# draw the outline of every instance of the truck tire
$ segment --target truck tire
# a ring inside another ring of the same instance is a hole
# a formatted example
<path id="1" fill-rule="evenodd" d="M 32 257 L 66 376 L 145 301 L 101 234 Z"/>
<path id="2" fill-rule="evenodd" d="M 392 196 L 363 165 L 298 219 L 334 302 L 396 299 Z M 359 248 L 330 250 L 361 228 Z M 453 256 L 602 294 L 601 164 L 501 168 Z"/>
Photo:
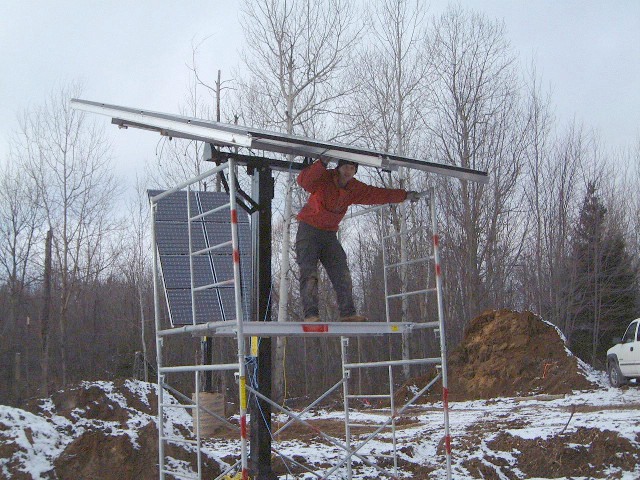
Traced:
<path id="1" fill-rule="evenodd" d="M 627 383 L 628 379 L 622 375 L 617 362 L 617 359 L 609 359 L 607 363 L 607 372 L 609 380 L 611 386 L 615 387 L 619 387 Z"/>

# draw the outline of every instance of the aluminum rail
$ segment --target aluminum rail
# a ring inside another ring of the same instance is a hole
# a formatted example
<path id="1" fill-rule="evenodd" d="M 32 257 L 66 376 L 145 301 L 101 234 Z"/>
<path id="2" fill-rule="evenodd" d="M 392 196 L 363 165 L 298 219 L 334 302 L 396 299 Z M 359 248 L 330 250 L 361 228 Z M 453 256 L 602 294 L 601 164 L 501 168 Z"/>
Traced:
<path id="1" fill-rule="evenodd" d="M 124 127 L 130 127 L 156 131 L 163 135 L 202 141 L 228 147 L 243 147 L 280 153 L 286 153 L 303 157 L 326 158 L 352 161 L 367 166 L 386 168 L 404 167 L 475 182 L 487 184 L 489 180 L 487 172 L 448 164 L 422 160 L 335 142 L 321 141 L 311 138 L 285 134 L 254 128 L 168 114 L 80 99 L 72 99 L 70 103 L 73 108 L 111 117 L 114 124 Z"/>
<path id="2" fill-rule="evenodd" d="M 197 445 L 198 442 L 195 440 L 187 439 L 179 437 L 165 436 L 160 438 L 162 439 L 162 440 L 167 442 L 180 443 L 190 444 Z"/>
<path id="3" fill-rule="evenodd" d="M 231 320 L 227 321 L 210 322 L 194 325 L 188 325 L 180 327 L 176 327 L 168 329 L 158 331 L 157 335 L 161 337 L 164 336 L 180 334 L 187 333 L 197 334 L 198 333 L 204 333 L 217 327 L 226 325 L 230 323 L 237 323 Z"/>
<path id="4" fill-rule="evenodd" d="M 195 221 L 199 220 L 199 219 L 217 212 L 225 208 L 229 208 L 230 206 L 230 202 L 227 203 L 222 205 L 221 205 L 210 210 L 193 217 L 191 217 L 191 221 Z"/>
<path id="5" fill-rule="evenodd" d="M 436 290 L 435 288 L 431 288 L 429 289 L 424 289 L 415 291 L 405 292 L 400 293 L 396 294 L 389 295 L 386 297 L 390 299 L 392 298 L 405 297 L 413 295 L 427 293 L 431 292 L 435 292 Z"/>
<path id="6" fill-rule="evenodd" d="M 230 167 L 225 163 L 206 171 L 201 174 L 178 185 L 155 196 L 150 198 L 151 203 L 156 203 L 160 200 L 166 197 L 191 185 L 217 173 Z"/>
<path id="7" fill-rule="evenodd" d="M 443 408 L 445 435 L 446 465 L 446 470 L 447 480 L 451 480 L 451 458 L 450 431 L 448 407 L 448 387 L 447 364 L 447 355 L 444 304 L 442 288 L 442 282 L 440 262 L 439 243 L 435 205 L 435 193 L 432 188 L 430 206 L 432 222 L 433 244 L 435 263 L 437 298 L 438 319 L 440 324 L 439 329 L 441 357 L 442 359 L 441 369 L 443 393 Z"/>
<path id="8" fill-rule="evenodd" d="M 193 287 L 193 292 L 197 292 L 214 288 L 223 287 L 221 286 L 228 285 L 234 283 L 234 279 L 223 280 L 225 281 L 216 282 L 211 284 L 199 286 L 197 287 Z"/>
<path id="9" fill-rule="evenodd" d="M 433 364 L 441 364 L 441 357 L 434 357 L 432 358 L 415 359 L 405 360 L 394 360 L 378 362 L 374 362 L 352 363 L 345 364 L 345 368 L 351 369 L 362 368 L 376 367 L 395 366 L 410 365 Z"/>
<path id="10" fill-rule="evenodd" d="M 185 366 L 163 367 L 159 368 L 161 373 L 171 373 L 194 372 L 212 371 L 233 370 L 238 370 L 239 364 L 218 364 L 216 365 L 199 365 Z"/>
<path id="11" fill-rule="evenodd" d="M 199 255 L 205 253 L 207 253 L 226 246 L 232 245 L 232 241 L 227 241 L 207 248 L 202 249 L 192 253 L 191 255 Z"/>

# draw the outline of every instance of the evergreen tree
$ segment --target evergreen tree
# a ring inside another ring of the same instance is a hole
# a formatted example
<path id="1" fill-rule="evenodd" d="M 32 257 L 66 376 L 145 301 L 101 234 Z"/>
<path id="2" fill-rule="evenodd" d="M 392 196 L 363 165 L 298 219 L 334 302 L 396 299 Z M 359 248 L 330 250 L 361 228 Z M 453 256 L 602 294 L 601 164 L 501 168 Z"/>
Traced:
<path id="1" fill-rule="evenodd" d="M 622 332 L 630 320 L 634 319 L 637 312 L 636 302 L 638 295 L 636 276 L 637 269 L 627 251 L 625 239 L 619 225 L 611 223 L 607 225 L 607 211 L 598 194 L 595 182 L 589 182 L 586 194 L 572 241 L 571 280 L 568 290 L 571 307 L 570 312 L 573 318 L 573 328 L 568 332 L 572 349 L 579 357 L 595 366 L 603 362 L 606 351 L 610 346 L 612 337 Z"/>

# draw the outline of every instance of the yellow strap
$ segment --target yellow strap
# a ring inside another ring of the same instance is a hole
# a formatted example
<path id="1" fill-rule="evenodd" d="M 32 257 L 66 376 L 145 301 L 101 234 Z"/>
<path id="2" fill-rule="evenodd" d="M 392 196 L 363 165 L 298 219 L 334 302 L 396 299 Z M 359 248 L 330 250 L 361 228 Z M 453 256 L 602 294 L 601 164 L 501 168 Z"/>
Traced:
<path id="1" fill-rule="evenodd" d="M 254 336 L 252 336 L 251 339 L 251 356 L 256 357 L 258 356 L 258 337 Z"/>
<path id="2" fill-rule="evenodd" d="M 246 411 L 247 407 L 246 385 L 245 377 L 241 376 L 239 380 L 240 382 L 240 397 L 241 407 L 243 411 Z"/>

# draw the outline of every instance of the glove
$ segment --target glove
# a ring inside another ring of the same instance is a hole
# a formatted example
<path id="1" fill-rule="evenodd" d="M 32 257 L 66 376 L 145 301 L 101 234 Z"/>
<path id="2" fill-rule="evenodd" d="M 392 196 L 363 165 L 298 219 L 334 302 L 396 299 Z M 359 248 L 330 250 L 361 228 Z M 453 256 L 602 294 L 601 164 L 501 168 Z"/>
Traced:
<path id="1" fill-rule="evenodd" d="M 417 202 L 420 198 L 419 193 L 415 191 L 407 191 L 407 193 L 406 200 L 411 202 L 413 203 Z"/>

